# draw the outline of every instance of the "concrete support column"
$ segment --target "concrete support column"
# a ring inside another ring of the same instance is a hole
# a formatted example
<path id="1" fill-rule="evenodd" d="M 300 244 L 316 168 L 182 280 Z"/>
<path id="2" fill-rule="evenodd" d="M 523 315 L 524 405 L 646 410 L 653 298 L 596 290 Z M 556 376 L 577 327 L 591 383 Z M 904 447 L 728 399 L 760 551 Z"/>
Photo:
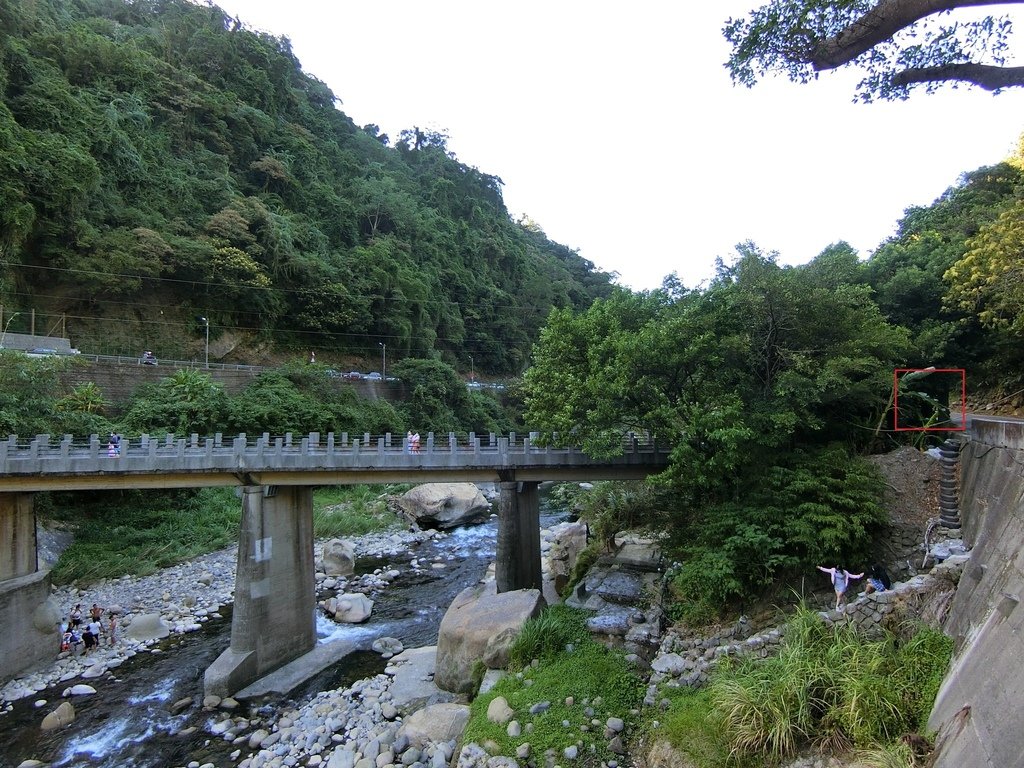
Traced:
<path id="1" fill-rule="evenodd" d="M 0 493 L 0 581 L 25 576 L 37 572 L 37 550 L 34 511 L 34 495 L 30 493 Z"/>
<path id="2" fill-rule="evenodd" d="M 503 481 L 499 483 L 500 490 L 498 520 L 496 577 L 497 593 L 522 589 L 542 589 L 539 510 L 539 482 L 511 482 Z"/>
<path id="3" fill-rule="evenodd" d="M 204 685 L 206 693 L 222 696 L 231 695 L 268 673 L 312 650 L 316 643 L 315 622 L 315 584 L 312 525 L 312 489 L 307 487 L 277 487 L 245 486 L 242 497 L 242 515 L 230 646 L 206 671 Z"/>

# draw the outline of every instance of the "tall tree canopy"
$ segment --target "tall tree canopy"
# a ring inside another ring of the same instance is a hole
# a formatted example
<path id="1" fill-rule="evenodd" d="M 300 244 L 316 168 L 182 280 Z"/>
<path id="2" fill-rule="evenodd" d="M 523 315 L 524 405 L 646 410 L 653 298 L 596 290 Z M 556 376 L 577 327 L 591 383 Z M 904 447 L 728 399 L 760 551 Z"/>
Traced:
<path id="1" fill-rule="evenodd" d="M 850 65 L 865 72 L 857 91 L 857 99 L 906 99 L 913 87 L 922 86 L 930 93 L 943 84 L 968 84 L 991 90 L 1024 85 L 1024 67 L 1005 66 L 1011 24 L 1009 18 L 990 15 L 963 19 L 954 12 L 983 6 L 1021 4 L 1020 0 L 773 0 L 750 13 L 748 17 L 728 20 L 723 33 L 734 49 L 726 65 L 735 81 L 750 86 L 766 74 L 780 72 L 796 82 L 806 82 L 820 72 Z"/>
<path id="2" fill-rule="evenodd" d="M 393 147 L 374 125 L 359 129 L 338 107 L 339 100 L 321 81 L 303 71 L 287 39 L 251 30 L 215 6 L 180 0 L 0 0 L 0 305 L 66 317 L 76 344 L 87 351 L 124 353 L 150 349 L 160 356 L 186 357 L 203 352 L 204 330 L 192 318 L 208 317 L 212 334 L 244 359 L 276 346 L 333 349 L 350 356 L 374 356 L 382 343 L 394 357 L 436 357 L 494 373 L 518 373 L 551 307 L 583 307 L 611 290 L 611 279 L 578 253 L 511 219 L 503 201 L 501 179 L 460 162 L 447 150 L 445 134 L 413 127 Z"/>

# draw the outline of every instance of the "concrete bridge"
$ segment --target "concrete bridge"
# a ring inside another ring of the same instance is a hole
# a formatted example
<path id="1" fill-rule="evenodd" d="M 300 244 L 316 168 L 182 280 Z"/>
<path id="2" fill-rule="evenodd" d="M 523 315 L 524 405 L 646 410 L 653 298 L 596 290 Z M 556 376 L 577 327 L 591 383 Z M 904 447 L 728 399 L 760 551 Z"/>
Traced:
<path id="1" fill-rule="evenodd" d="M 300 437 L 246 436 L 123 438 L 117 455 L 110 455 L 107 442 L 95 436 L 78 443 L 70 435 L 56 441 L 46 434 L 25 440 L 13 435 L 0 444 L 0 626 L 22 626 L 49 594 L 49 574 L 38 569 L 35 537 L 34 494 L 39 491 L 237 486 L 241 491 L 242 515 L 230 646 L 206 672 L 206 692 L 228 695 L 313 649 L 316 643 L 312 513 L 312 487 L 326 485 L 441 482 L 494 482 L 500 487 L 496 578 L 499 591 L 541 587 L 538 485 L 543 481 L 642 479 L 667 467 L 668 451 L 649 440 L 627 436 L 619 456 L 597 460 L 574 448 L 555 449 L 535 445 L 529 436 L 467 436 L 429 434 L 415 453 L 402 437 L 314 433 Z M 57 641 L 27 632 L 0 634 L 0 680 L 52 655 Z"/>

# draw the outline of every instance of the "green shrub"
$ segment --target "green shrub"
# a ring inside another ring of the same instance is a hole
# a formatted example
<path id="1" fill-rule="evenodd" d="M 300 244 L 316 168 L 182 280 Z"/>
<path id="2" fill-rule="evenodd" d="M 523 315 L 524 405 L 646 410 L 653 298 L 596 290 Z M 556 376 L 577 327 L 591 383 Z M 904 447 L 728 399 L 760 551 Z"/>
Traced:
<path id="1" fill-rule="evenodd" d="M 197 490 L 160 492 L 108 492 L 100 494 L 76 494 L 76 516 L 69 518 L 65 513 L 58 516 L 72 520 L 75 530 L 75 540 L 61 555 L 51 572 L 54 583 L 60 584 L 75 581 L 84 585 L 103 578 L 114 578 L 128 574 L 144 575 L 238 541 L 241 506 L 232 489 L 211 488 Z"/>

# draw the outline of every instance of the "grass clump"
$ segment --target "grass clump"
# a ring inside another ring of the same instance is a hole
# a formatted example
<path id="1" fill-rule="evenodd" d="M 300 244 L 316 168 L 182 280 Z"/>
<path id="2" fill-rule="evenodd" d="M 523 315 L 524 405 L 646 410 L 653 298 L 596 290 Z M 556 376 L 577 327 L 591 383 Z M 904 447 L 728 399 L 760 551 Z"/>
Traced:
<path id="1" fill-rule="evenodd" d="M 813 612 L 802 607 L 787 625 L 784 641 L 777 655 L 766 659 L 746 658 L 717 667 L 709 686 L 701 690 L 665 689 L 661 693 L 669 708 L 654 715 L 662 722 L 658 729 L 649 729 L 647 740 L 664 739 L 695 768 L 775 766 L 806 747 L 841 753 L 853 749 L 866 765 L 881 768 L 910 768 L 919 764 L 923 739 L 915 734 L 923 729 L 952 653 L 952 641 L 931 628 L 906 626 L 877 640 L 867 640 L 848 626 L 829 627 Z"/>
<path id="2" fill-rule="evenodd" d="M 905 641 L 891 633 L 878 640 L 868 641 L 849 626 L 829 627 L 813 612 L 802 608 L 788 625 L 784 642 L 778 655 L 762 660 L 748 658 L 719 668 L 710 685 L 711 703 L 727 732 L 733 755 L 758 756 L 775 764 L 807 744 L 838 752 L 853 748 L 872 748 L 894 744 L 901 735 L 923 727 L 952 650 L 950 642 L 935 630 L 921 628 Z"/>
<path id="3" fill-rule="evenodd" d="M 471 717 L 463 739 L 481 744 L 492 740 L 503 755 L 513 755 L 520 744 L 529 742 L 532 755 L 539 757 L 550 749 L 560 761 L 563 749 L 574 744 L 579 745 L 579 756 L 574 765 L 590 768 L 617 756 L 608 751 L 603 725 L 609 717 L 618 717 L 629 723 L 631 710 L 639 706 L 643 696 L 643 684 L 620 655 L 589 639 L 581 612 L 559 606 L 553 606 L 524 627 L 524 634 L 533 639 L 523 640 L 515 654 L 519 664 L 525 664 L 519 672 L 507 675 L 489 692 L 477 698 L 471 706 Z M 499 695 L 506 699 L 522 729 L 521 737 L 509 737 L 505 724 L 490 722 L 486 716 L 488 705 Z M 543 628 L 558 635 L 557 643 L 537 640 Z M 549 702 L 547 710 L 530 715 L 530 707 L 541 702 Z M 572 643 L 573 651 L 565 650 L 566 642 Z M 592 725 L 594 719 L 600 720 L 601 726 Z M 537 659 L 537 664 L 529 663 L 530 658 Z"/>
<path id="4" fill-rule="evenodd" d="M 514 670 L 523 669 L 535 659 L 550 659 L 565 651 L 569 644 L 576 646 L 592 641 L 585 625 L 586 612 L 563 605 L 554 605 L 549 607 L 539 616 L 526 622 L 517 638 L 510 649 L 510 668 Z"/>
<path id="5" fill-rule="evenodd" d="M 61 555 L 51 572 L 53 583 L 60 584 L 76 581 L 83 586 L 104 578 L 115 578 L 126 574 L 143 575 L 237 542 L 241 515 L 241 505 L 233 490 L 224 488 L 208 488 L 199 490 L 150 492 L 135 491 L 77 495 L 72 517 L 57 499 L 52 506 L 53 516 L 71 523 L 75 530 L 75 540 Z"/>
<path id="6" fill-rule="evenodd" d="M 313 502 L 313 529 L 315 538 L 330 538 L 361 535 L 397 527 L 400 520 L 388 509 L 387 496 L 403 492 L 411 486 L 405 485 L 362 485 L 358 486 L 339 486 L 320 488 L 314 491 Z"/>

